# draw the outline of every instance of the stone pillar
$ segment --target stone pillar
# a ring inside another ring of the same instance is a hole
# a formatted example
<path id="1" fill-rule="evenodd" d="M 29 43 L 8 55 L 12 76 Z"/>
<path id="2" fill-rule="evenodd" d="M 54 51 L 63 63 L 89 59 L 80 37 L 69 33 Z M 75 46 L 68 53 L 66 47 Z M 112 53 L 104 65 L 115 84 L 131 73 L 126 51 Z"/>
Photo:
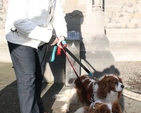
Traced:
<path id="1" fill-rule="evenodd" d="M 67 42 L 67 48 L 72 52 L 74 56 L 76 56 L 77 59 L 80 60 L 80 38 L 81 24 L 83 20 L 83 15 L 81 11 L 75 10 L 71 13 L 66 14 L 66 19 L 65 17 L 67 24 L 68 33 Z M 71 84 L 76 76 L 73 69 L 70 64 L 68 60 L 69 59 L 66 59 L 65 78 L 65 82 L 66 86 L 72 85 Z M 76 71 L 79 76 L 80 74 L 80 66 L 69 54 L 68 56 Z"/>

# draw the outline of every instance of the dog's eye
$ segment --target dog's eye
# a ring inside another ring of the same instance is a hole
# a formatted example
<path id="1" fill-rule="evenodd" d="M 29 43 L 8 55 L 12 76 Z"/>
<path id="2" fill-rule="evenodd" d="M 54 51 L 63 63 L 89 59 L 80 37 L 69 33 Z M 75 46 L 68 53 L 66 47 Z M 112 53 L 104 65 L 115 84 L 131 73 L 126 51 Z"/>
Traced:
<path id="1" fill-rule="evenodd" d="M 118 82 L 115 81 L 114 84 L 118 85 Z"/>

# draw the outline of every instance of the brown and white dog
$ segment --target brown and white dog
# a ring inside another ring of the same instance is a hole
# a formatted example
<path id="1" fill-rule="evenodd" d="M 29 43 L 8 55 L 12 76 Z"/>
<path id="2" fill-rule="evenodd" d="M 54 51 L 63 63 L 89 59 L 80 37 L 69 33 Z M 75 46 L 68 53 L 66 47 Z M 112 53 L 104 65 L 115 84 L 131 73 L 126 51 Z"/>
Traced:
<path id="1" fill-rule="evenodd" d="M 113 103 L 103 103 L 99 101 L 98 101 L 94 103 L 94 107 L 92 106 L 88 107 L 90 106 L 86 106 L 80 107 L 79 110 L 78 108 L 76 112 L 73 113 L 122 113 L 122 110 L 118 101 L 114 101 Z"/>
<path id="2" fill-rule="evenodd" d="M 87 97 L 85 90 L 83 88 L 84 87 L 89 95 L 93 98 L 94 101 L 100 101 L 106 103 L 112 103 L 116 100 L 119 100 L 121 96 L 124 86 L 120 77 L 113 74 L 107 74 L 96 80 L 95 80 L 86 75 L 79 76 L 79 78 L 76 78 L 73 83 L 73 88 L 66 90 L 60 94 L 56 95 L 58 101 L 64 101 L 65 103 L 62 107 L 62 111 L 65 112 L 69 111 L 69 107 L 71 102 L 78 100 L 81 104 L 86 105 L 90 105 L 90 102 Z M 81 84 L 80 82 L 81 80 Z M 83 83 L 83 87 L 82 86 Z"/>

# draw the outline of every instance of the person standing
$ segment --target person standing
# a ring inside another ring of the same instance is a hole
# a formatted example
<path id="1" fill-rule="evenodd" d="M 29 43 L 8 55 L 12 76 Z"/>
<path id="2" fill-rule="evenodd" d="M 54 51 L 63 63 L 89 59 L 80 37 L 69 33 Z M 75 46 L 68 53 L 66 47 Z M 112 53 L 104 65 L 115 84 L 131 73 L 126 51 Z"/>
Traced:
<path id="1" fill-rule="evenodd" d="M 17 80 L 17 85 L 18 93 L 20 108 L 21 113 L 47 113 L 44 108 L 43 103 L 40 96 L 41 92 L 45 63 L 45 55 L 47 47 L 48 44 L 52 46 L 56 44 L 59 45 L 67 36 L 67 30 L 65 18 L 65 15 L 61 6 L 61 1 L 59 0 L 9 0 L 8 3 L 8 9 L 5 28 L 6 38 L 8 44 L 9 50 L 14 68 L 14 70 Z M 55 34 L 54 36 L 53 34 L 53 30 Z"/>

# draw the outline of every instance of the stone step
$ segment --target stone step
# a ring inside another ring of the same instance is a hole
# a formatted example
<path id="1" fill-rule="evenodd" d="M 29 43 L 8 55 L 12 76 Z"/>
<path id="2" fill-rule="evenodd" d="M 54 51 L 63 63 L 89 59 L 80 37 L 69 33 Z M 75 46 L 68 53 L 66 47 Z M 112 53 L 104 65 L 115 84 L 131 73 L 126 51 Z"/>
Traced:
<path id="1" fill-rule="evenodd" d="M 124 42 L 120 41 L 121 42 L 111 42 L 111 51 L 114 56 L 115 56 L 115 60 L 118 61 L 140 61 L 141 59 L 141 45 L 140 47 L 141 43 L 141 42 L 138 41 L 134 42 L 136 41 L 132 42 L 126 42 L 128 41 Z"/>
<path id="2" fill-rule="evenodd" d="M 141 36 L 140 38 L 141 33 L 141 29 L 106 29 L 106 35 L 110 41 L 110 49 L 115 59 L 115 61 L 140 61 L 141 59 Z"/>

